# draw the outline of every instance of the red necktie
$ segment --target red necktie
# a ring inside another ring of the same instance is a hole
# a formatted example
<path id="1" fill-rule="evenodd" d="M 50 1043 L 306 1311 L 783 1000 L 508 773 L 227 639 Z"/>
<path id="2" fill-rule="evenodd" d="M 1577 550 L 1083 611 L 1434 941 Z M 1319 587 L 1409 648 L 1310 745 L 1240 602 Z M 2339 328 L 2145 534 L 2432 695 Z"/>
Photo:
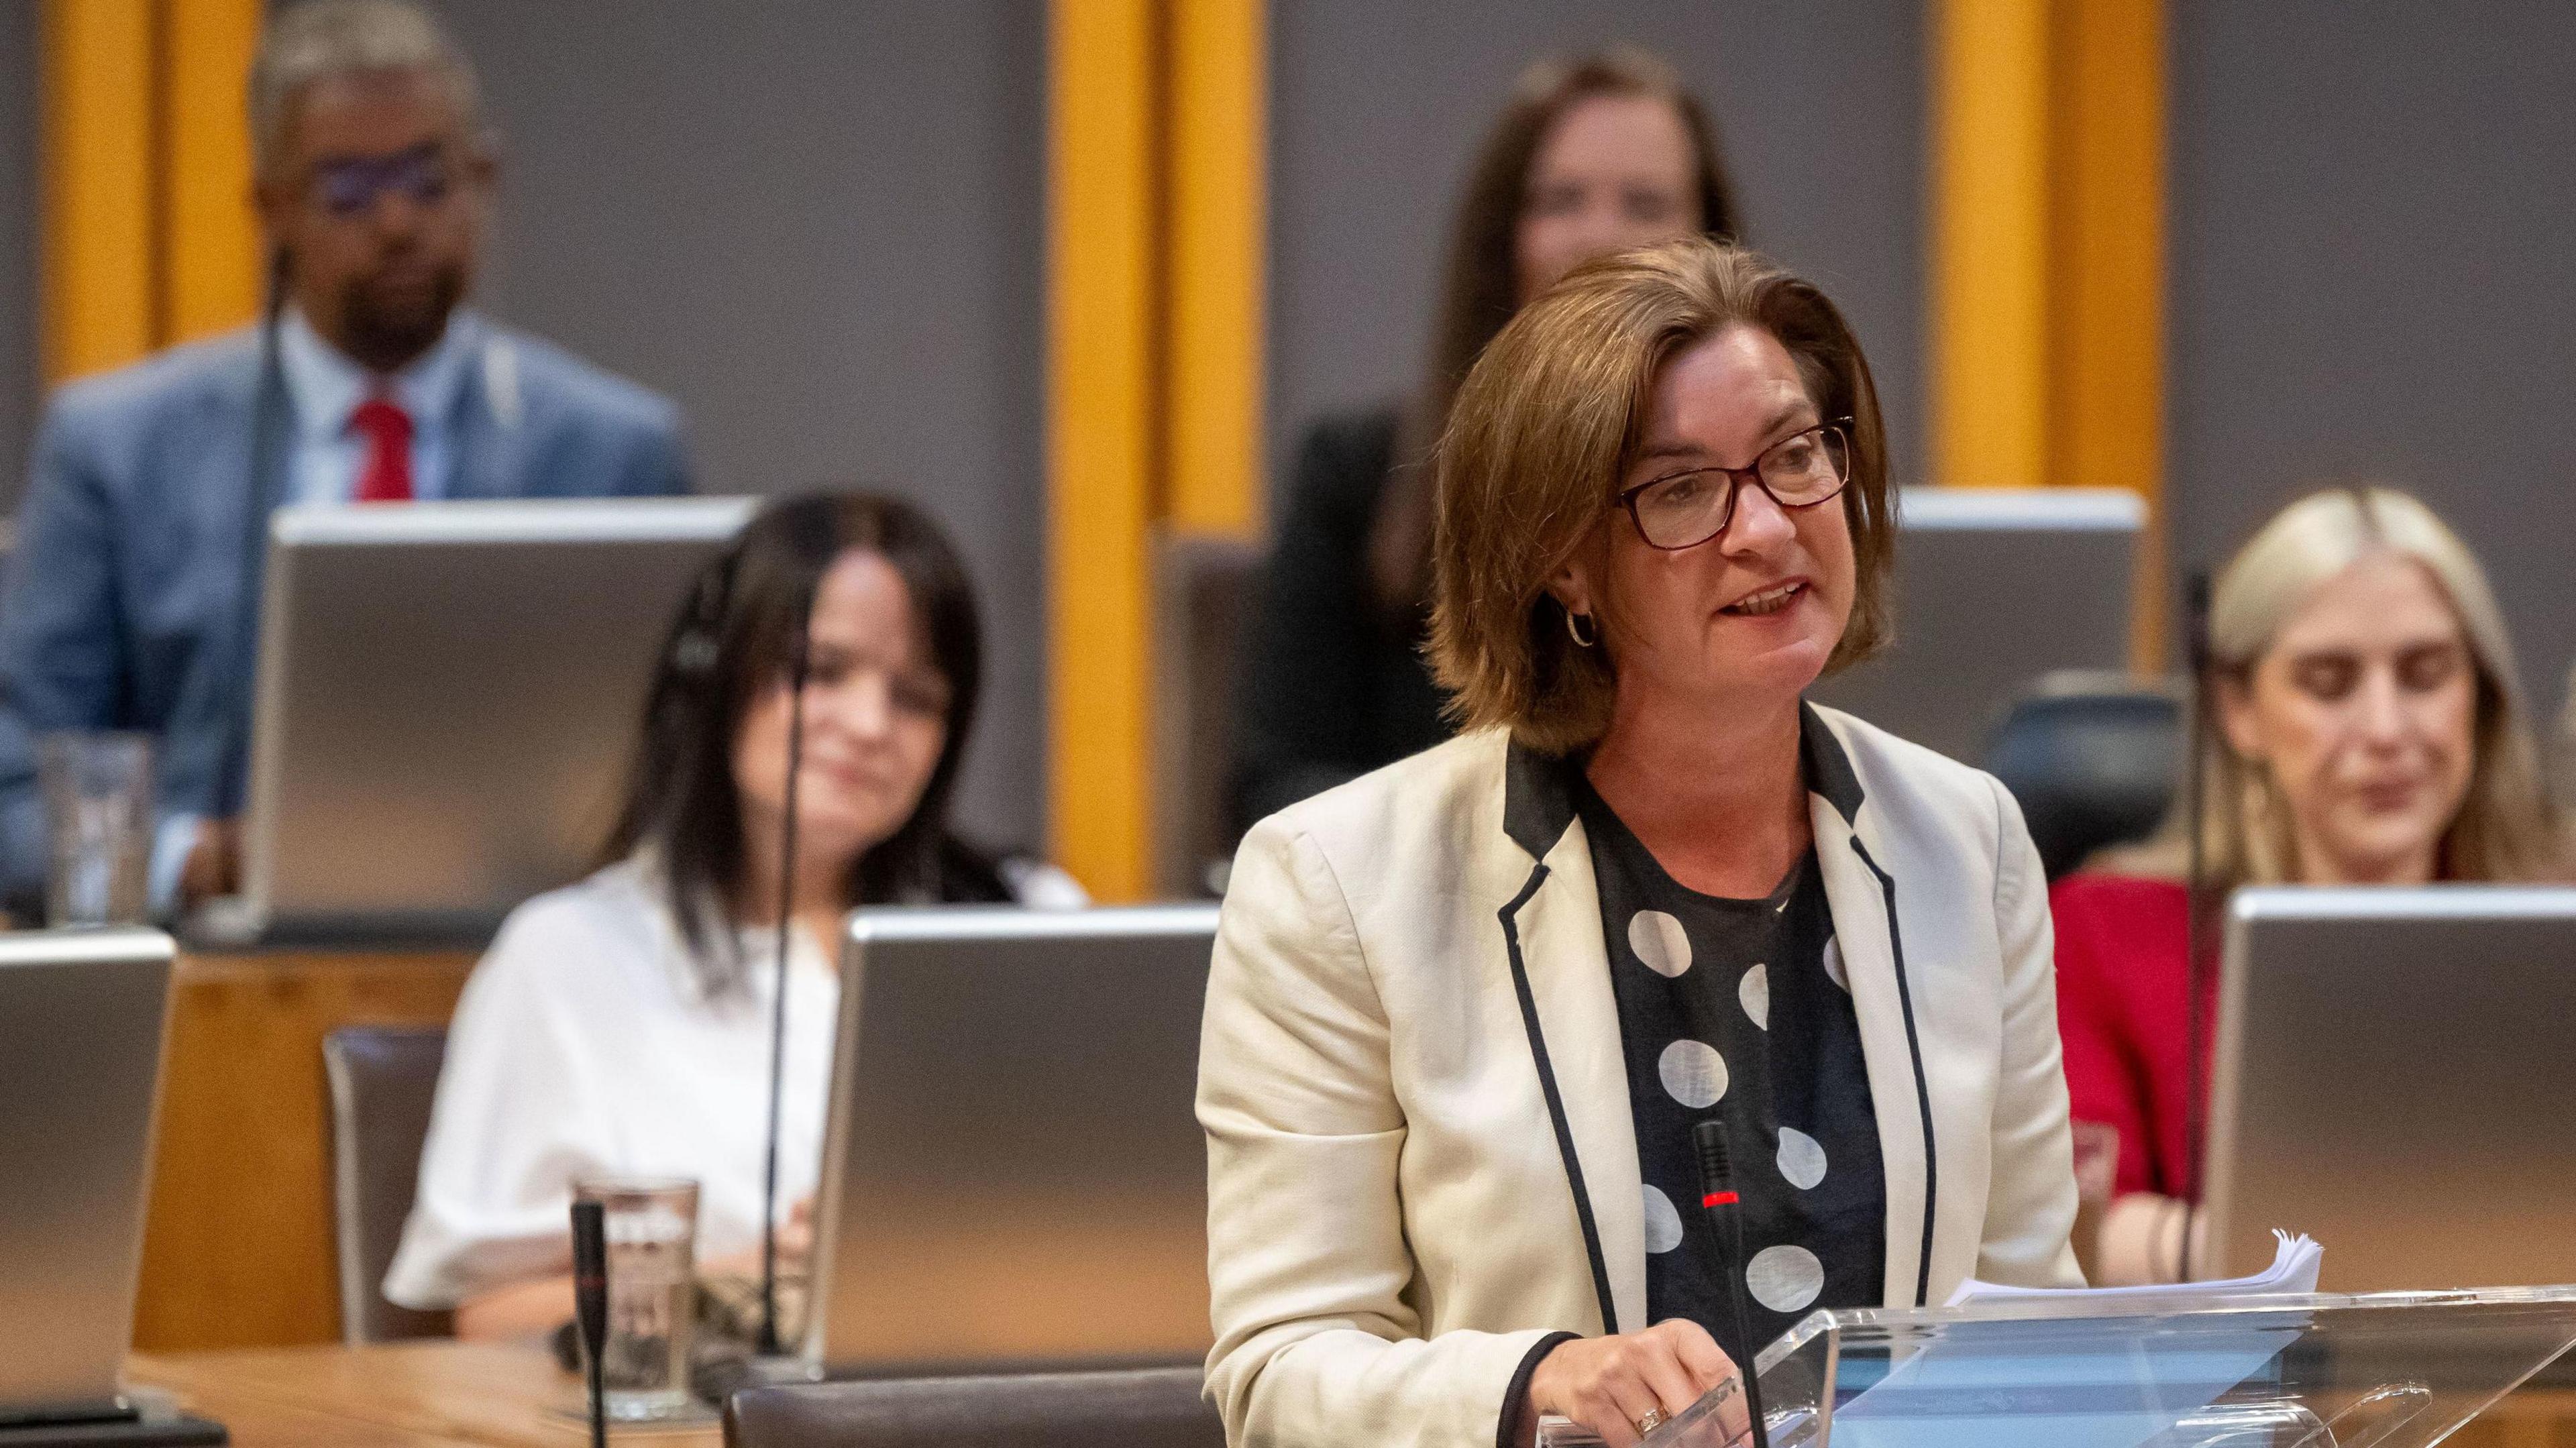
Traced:
<path id="1" fill-rule="evenodd" d="M 361 403 L 351 414 L 351 426 L 366 436 L 367 450 L 354 498 L 361 503 L 411 501 L 414 496 L 411 466 L 412 420 L 400 406 L 381 395 Z"/>

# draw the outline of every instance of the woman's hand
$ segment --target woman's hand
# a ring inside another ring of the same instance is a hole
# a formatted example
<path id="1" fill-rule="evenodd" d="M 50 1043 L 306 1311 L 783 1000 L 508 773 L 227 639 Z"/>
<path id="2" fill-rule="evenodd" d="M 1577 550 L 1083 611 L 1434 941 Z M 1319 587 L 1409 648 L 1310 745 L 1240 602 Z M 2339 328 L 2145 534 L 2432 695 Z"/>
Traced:
<path id="1" fill-rule="evenodd" d="M 1541 1414 L 1561 1415 L 1594 1431 L 1612 1448 L 1630 1448 L 1641 1436 L 1635 1424 L 1653 1411 L 1674 1418 L 1715 1387 L 1737 1377 L 1736 1367 L 1701 1325 L 1677 1317 L 1638 1332 L 1563 1342 L 1540 1361 L 1529 1382 L 1527 1421 L 1534 1425 Z M 1740 1406 L 1721 1413 L 1729 1440 L 1742 1430 L 1748 1420 Z"/>

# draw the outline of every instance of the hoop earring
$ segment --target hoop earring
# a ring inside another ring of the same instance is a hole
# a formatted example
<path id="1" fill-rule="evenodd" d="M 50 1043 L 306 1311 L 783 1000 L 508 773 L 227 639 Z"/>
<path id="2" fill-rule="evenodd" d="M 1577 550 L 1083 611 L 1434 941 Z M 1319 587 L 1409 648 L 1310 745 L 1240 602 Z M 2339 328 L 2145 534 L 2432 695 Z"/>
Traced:
<path id="1" fill-rule="evenodd" d="M 1574 642 L 1580 647 L 1588 649 L 1597 645 L 1599 641 L 1599 631 L 1597 625 L 1593 626 L 1590 636 L 1586 636 L 1580 624 L 1590 623 L 1591 615 L 1568 610 L 1565 614 L 1567 629 Z"/>

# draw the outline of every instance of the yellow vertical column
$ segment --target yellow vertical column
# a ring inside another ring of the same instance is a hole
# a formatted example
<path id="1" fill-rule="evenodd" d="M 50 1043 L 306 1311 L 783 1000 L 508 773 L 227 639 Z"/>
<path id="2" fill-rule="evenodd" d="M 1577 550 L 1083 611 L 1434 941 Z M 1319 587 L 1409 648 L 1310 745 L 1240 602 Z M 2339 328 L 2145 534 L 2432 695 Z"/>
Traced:
<path id="1" fill-rule="evenodd" d="M 2132 489 L 2148 502 L 2151 526 L 2139 559 L 2132 661 L 2142 672 L 2161 669 L 2166 649 L 2165 520 L 2163 505 L 2165 96 L 2163 5 L 2160 0 L 2058 0 L 2056 133 L 2053 151 L 2055 314 L 2052 366 L 2054 471 L 2066 482 Z"/>
<path id="2" fill-rule="evenodd" d="M 262 20 L 262 0 L 165 0 L 165 81 L 160 101 L 165 155 L 163 194 L 166 306 L 164 343 L 181 342 L 242 325 L 256 317 L 262 281 L 256 218 L 250 203 L 251 157 L 244 91 Z"/>
<path id="3" fill-rule="evenodd" d="M 1932 223 L 1932 481 L 1961 486 L 2033 486 L 2049 481 L 2047 365 L 2049 225 L 2048 162 L 2050 14 L 2048 0 L 1937 0 L 1933 6 L 1934 200 Z"/>
<path id="4" fill-rule="evenodd" d="M 1266 156 L 1266 8 L 1264 0 L 1185 0 L 1170 9 L 1169 195 L 1165 445 L 1169 525 L 1177 531 L 1249 538 L 1259 534 L 1263 517 L 1262 411 L 1265 350 Z"/>
<path id="5" fill-rule="evenodd" d="M 1138 899 L 1150 890 L 1151 799 L 1150 538 L 1154 510 L 1155 392 L 1155 8 L 1151 0 L 1053 0 L 1050 31 L 1047 406 L 1051 834 L 1053 857 L 1103 901 Z"/>
<path id="6" fill-rule="evenodd" d="M 41 14 L 43 205 L 41 271 L 43 373 L 50 383 L 128 363 L 149 353 L 157 342 L 158 234 L 154 141 L 155 21 L 153 0 L 47 0 Z"/>

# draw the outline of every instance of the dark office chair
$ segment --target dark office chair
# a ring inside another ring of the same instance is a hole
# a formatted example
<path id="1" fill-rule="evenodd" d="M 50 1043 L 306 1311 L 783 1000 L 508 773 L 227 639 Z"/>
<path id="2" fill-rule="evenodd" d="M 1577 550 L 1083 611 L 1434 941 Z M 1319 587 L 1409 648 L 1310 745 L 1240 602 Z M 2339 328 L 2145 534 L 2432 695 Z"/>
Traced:
<path id="1" fill-rule="evenodd" d="M 2154 831 L 2177 795 L 2182 759 L 2183 711 L 2175 689 L 2137 683 L 2125 676 L 2078 673 L 2048 675 L 2012 706 L 1991 737 L 1984 765 L 2016 796 L 2051 881 L 2072 870 L 2101 848 L 2145 839 Z"/>
<path id="2" fill-rule="evenodd" d="M 399 1244 L 414 1197 L 418 1170 L 443 1057 L 446 1033 L 442 1028 L 346 1027 L 327 1034 L 322 1047 L 330 1099 L 335 1241 L 343 1342 L 353 1345 L 448 1335 L 451 1314 L 403 1309 L 384 1299 L 380 1285 Z"/>
<path id="3" fill-rule="evenodd" d="M 1142 1370 L 860 1381 L 752 1389 L 734 1395 L 725 1409 L 724 1437 L 728 1448 L 1225 1448 L 1224 1430 L 1215 1409 L 1202 1399 L 1202 1372 L 1196 1366 Z"/>
<path id="4" fill-rule="evenodd" d="M 1154 831 L 1157 887 L 1171 898 L 1196 898 L 1222 893 L 1219 876 L 1236 843 L 1228 813 L 1226 784 L 1232 756 L 1240 638 L 1262 586 L 1267 557 L 1260 545 L 1230 538 L 1174 534 L 1158 543 L 1155 633 L 1157 760 Z"/>

